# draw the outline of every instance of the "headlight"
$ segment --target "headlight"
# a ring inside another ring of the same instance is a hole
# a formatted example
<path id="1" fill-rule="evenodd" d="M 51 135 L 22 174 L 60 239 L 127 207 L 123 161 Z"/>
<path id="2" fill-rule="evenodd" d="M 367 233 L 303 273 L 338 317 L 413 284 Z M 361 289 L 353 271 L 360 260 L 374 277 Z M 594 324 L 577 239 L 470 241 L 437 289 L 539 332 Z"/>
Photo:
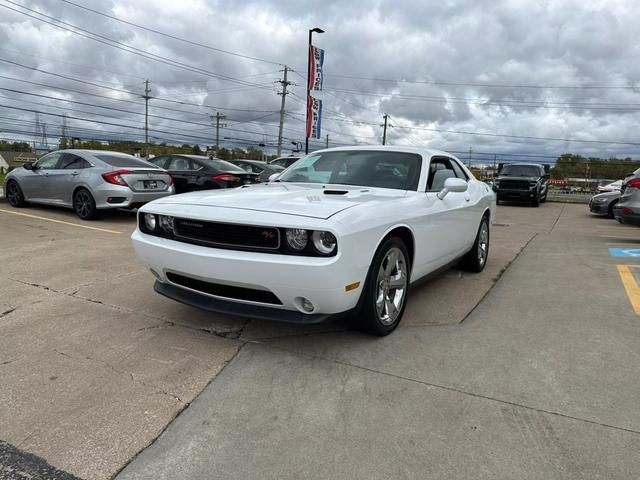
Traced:
<path id="1" fill-rule="evenodd" d="M 166 233 L 173 234 L 174 228 L 174 220 L 172 216 L 159 215 L 159 222 L 160 228 L 166 232 Z"/>
<path id="2" fill-rule="evenodd" d="M 286 229 L 286 237 L 289 247 L 295 251 L 299 251 L 303 250 L 306 246 L 308 242 L 308 235 L 306 230 L 302 229 Z"/>
<path id="3" fill-rule="evenodd" d="M 326 231 L 313 231 L 312 238 L 313 244 L 317 251 L 322 254 L 327 255 L 332 253 L 336 247 L 336 239 L 334 235 L 330 232 Z"/>
<path id="4" fill-rule="evenodd" d="M 600 203 L 604 203 L 609 199 L 605 198 L 596 198 L 592 200 L 595 202 Z"/>
<path id="5" fill-rule="evenodd" d="M 144 215 L 144 221 L 145 225 L 149 231 L 154 231 L 156 227 L 157 222 L 156 221 L 156 217 L 154 214 L 146 213 Z"/>

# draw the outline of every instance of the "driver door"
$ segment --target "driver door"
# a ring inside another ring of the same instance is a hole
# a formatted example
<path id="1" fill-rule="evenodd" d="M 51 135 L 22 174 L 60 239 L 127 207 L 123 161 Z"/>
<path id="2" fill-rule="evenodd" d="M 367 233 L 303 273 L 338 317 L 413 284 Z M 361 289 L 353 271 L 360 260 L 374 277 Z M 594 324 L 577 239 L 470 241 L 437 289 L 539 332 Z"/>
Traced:
<path id="1" fill-rule="evenodd" d="M 471 212 L 468 192 L 450 192 L 441 200 L 436 195 L 443 189 L 446 178 L 461 178 L 468 180 L 453 158 L 441 156 L 431 158 L 428 175 L 426 194 L 420 205 L 420 214 L 416 216 L 414 230 L 416 234 L 416 243 L 420 242 L 425 248 L 416 250 L 416 267 L 418 276 L 428 273 L 449 263 L 462 253 L 467 246 L 470 228 Z"/>
<path id="2" fill-rule="evenodd" d="M 27 199 L 35 201 L 41 201 L 47 203 L 51 202 L 53 193 L 50 177 L 52 171 L 55 171 L 59 164 L 62 154 L 61 152 L 53 152 L 44 156 L 34 164 L 34 169 L 29 171 L 20 181 L 20 185 Z"/>

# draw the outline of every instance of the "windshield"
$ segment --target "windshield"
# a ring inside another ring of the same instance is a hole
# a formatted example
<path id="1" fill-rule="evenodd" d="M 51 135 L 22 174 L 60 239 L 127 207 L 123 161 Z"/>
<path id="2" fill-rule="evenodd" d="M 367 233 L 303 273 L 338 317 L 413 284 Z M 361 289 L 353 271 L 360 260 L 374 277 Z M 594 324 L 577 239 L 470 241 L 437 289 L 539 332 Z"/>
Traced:
<path id="1" fill-rule="evenodd" d="M 541 168 L 536 166 L 530 165 L 506 165 L 500 173 L 500 175 L 505 176 L 516 176 L 533 177 L 537 177 L 541 175 Z"/>
<path id="2" fill-rule="evenodd" d="M 353 185 L 408 190 L 417 190 L 422 160 L 421 156 L 417 154 L 386 151 L 365 151 L 337 151 L 312 154 L 299 160 L 279 177 L 279 181 L 290 182 Z"/>

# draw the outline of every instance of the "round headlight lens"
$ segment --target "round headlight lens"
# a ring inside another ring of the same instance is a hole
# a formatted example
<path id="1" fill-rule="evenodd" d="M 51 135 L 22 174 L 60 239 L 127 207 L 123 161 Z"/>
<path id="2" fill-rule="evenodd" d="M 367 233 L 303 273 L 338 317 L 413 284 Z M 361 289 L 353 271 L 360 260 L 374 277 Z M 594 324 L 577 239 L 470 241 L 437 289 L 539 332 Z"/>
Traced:
<path id="1" fill-rule="evenodd" d="M 326 255 L 331 254 L 335 250 L 337 242 L 335 236 L 331 232 L 325 231 L 313 231 L 312 238 L 313 244 L 317 251 L 322 254 Z"/>
<path id="2" fill-rule="evenodd" d="M 170 216 L 160 215 L 159 218 L 159 224 L 162 230 L 163 230 L 167 233 L 173 234 L 174 222 L 174 218 Z"/>
<path id="3" fill-rule="evenodd" d="M 154 214 L 146 213 L 144 215 L 144 220 L 146 228 L 151 231 L 155 230 L 156 226 L 156 217 Z"/>
<path id="4" fill-rule="evenodd" d="M 289 247 L 295 251 L 299 251 L 304 249 L 308 242 L 308 235 L 306 230 L 302 229 L 286 229 L 286 237 Z"/>

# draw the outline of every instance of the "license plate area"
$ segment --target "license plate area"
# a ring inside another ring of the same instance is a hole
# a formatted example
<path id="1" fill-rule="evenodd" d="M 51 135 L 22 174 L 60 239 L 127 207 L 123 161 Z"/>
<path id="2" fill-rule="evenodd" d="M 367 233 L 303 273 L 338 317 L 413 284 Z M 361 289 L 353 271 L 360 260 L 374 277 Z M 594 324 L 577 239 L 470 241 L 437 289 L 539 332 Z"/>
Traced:
<path id="1" fill-rule="evenodd" d="M 156 180 L 143 180 L 143 189 L 148 190 L 157 190 L 159 187 L 159 182 Z"/>

